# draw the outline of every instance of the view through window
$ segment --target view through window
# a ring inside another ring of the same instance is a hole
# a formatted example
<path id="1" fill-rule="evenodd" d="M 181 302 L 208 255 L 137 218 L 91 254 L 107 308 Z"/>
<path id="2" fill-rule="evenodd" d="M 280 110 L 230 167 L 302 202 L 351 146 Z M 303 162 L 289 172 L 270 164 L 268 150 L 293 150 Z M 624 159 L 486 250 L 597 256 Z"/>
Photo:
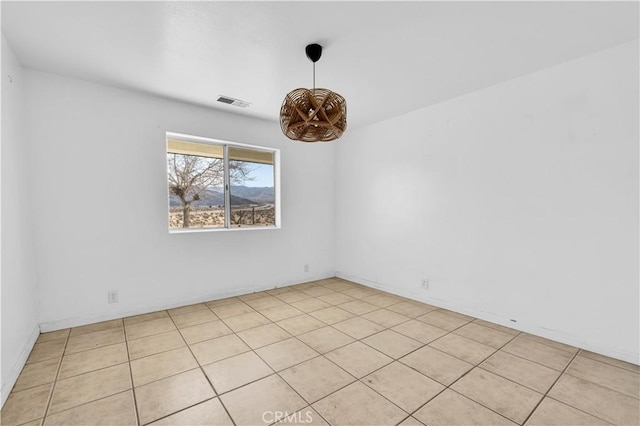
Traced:
<path id="1" fill-rule="evenodd" d="M 276 196 L 276 162 L 277 150 L 218 141 L 167 134 L 167 169 L 169 200 L 169 230 L 184 229 L 277 227 L 278 223 Z"/>

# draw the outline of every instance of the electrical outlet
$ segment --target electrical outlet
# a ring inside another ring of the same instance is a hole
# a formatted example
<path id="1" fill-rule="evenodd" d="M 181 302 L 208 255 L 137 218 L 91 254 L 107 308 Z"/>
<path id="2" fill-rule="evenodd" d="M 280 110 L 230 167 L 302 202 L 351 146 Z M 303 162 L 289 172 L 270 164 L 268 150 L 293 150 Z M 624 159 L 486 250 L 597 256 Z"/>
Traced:
<path id="1" fill-rule="evenodd" d="M 309 272 L 309 264 L 305 264 L 304 267 L 304 272 Z"/>
<path id="2" fill-rule="evenodd" d="M 117 303 L 118 301 L 118 292 L 116 291 L 109 291 L 108 294 L 108 303 Z"/>
<path id="3" fill-rule="evenodd" d="M 428 278 L 426 279 L 422 279 L 421 288 L 427 290 L 429 289 L 429 280 Z"/>

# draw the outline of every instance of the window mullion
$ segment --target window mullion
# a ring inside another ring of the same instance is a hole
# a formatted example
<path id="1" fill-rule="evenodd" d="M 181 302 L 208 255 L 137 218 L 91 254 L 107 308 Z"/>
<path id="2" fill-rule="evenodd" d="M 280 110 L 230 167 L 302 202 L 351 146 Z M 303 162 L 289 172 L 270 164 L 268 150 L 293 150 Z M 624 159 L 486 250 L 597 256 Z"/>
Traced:
<path id="1" fill-rule="evenodd" d="M 225 228 L 230 228 L 231 218 L 231 203 L 230 190 L 231 186 L 230 181 L 229 158 L 229 146 L 224 144 L 224 153 L 223 157 L 224 171 L 224 188 L 225 210 L 225 219 L 224 217 Z"/>

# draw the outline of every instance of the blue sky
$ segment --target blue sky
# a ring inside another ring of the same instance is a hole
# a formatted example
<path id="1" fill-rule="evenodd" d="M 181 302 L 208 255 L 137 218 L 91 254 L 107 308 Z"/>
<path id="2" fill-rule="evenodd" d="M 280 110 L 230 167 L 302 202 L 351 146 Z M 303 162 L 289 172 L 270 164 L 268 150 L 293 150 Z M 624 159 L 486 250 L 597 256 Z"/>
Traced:
<path id="1" fill-rule="evenodd" d="M 244 183 L 244 186 L 251 187 L 274 187 L 273 165 L 261 164 L 254 163 L 250 166 L 255 170 L 250 174 L 254 179 Z"/>

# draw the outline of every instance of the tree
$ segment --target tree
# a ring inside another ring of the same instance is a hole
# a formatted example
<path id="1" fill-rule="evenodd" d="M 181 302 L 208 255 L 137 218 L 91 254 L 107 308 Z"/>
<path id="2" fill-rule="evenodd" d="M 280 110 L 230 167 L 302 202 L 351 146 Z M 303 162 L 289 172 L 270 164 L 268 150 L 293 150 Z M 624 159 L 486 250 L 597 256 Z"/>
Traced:
<path id="1" fill-rule="evenodd" d="M 224 164 L 223 159 L 171 153 L 168 156 L 168 181 L 169 191 L 180 199 L 183 210 L 183 227 L 187 229 L 190 225 L 190 215 L 192 203 L 199 200 L 201 194 L 209 188 L 222 186 L 224 182 Z M 252 180 L 250 174 L 253 170 L 248 162 L 236 161 L 229 161 L 229 172 L 231 183 L 241 184 L 248 180 Z"/>

